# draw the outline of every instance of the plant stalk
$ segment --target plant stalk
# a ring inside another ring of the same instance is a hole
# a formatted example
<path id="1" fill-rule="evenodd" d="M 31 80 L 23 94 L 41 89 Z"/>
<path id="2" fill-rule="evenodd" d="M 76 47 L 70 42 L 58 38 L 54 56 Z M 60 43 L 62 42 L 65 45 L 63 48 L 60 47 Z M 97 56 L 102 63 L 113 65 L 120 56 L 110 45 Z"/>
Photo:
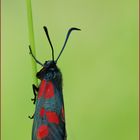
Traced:
<path id="1" fill-rule="evenodd" d="M 33 56 L 36 56 L 35 47 L 35 42 L 34 35 L 33 24 L 32 9 L 31 0 L 26 0 L 27 8 L 27 12 L 28 22 L 28 26 L 29 40 L 33 54 L 35 55 Z M 32 78 L 34 84 L 37 86 L 38 86 L 38 81 L 36 77 L 37 70 L 37 66 L 35 61 L 34 60 L 32 56 L 31 55 L 32 70 L 32 76 L 33 80 Z"/>

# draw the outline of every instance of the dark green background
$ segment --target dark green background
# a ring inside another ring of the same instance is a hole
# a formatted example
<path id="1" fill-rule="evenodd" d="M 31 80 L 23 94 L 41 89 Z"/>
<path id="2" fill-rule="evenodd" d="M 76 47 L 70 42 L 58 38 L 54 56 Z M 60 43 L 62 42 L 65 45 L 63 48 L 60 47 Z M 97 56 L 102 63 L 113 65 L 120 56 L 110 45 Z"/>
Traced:
<path id="1" fill-rule="evenodd" d="M 59 61 L 58 64 L 63 74 L 64 84 L 64 94 L 66 117 L 68 140 L 138 140 L 138 0 L 51 0 L 32 0 L 35 35 L 36 50 L 38 59 L 43 62 L 47 59 L 51 59 L 51 52 L 50 47 L 47 41 L 42 27 L 47 24 L 55 50 L 55 58 L 58 54 L 64 41 L 67 30 L 72 26 L 81 28 L 82 32 L 75 32 L 71 35 L 66 48 Z M 32 83 L 31 64 L 28 47 L 29 46 L 26 6 L 26 0 L 2 0 L 2 74 L 2 140 L 30 140 L 31 135 L 32 121 L 26 118 L 34 112 L 34 107 L 29 99 L 33 96 L 31 86 Z"/>

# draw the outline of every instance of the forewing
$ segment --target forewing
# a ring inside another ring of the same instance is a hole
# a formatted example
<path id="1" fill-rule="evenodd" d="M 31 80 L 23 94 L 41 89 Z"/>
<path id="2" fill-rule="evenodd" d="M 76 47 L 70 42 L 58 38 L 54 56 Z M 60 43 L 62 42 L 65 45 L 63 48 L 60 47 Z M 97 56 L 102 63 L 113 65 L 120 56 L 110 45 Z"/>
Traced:
<path id="1" fill-rule="evenodd" d="M 42 80 L 39 90 L 38 97 L 36 105 L 36 109 L 34 119 L 32 135 L 32 140 L 64 140 L 65 138 L 65 125 L 63 113 L 63 99 L 61 94 L 57 88 L 56 90 L 55 84 L 51 81 Z"/>

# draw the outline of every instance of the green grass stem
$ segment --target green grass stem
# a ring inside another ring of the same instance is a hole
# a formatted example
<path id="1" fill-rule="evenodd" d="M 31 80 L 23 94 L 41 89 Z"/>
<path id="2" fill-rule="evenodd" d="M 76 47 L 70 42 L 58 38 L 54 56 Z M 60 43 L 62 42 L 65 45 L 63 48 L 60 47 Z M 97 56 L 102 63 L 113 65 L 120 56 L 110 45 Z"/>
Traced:
<path id="1" fill-rule="evenodd" d="M 28 23 L 28 28 L 29 36 L 29 40 L 33 54 L 35 55 L 33 56 L 36 56 L 35 47 L 35 42 L 34 35 L 33 24 L 32 9 L 31 0 L 26 0 L 27 7 L 27 11 Z M 37 66 L 36 63 L 32 57 L 31 55 L 32 69 L 32 73 L 33 83 L 37 86 L 38 85 L 38 81 L 36 77 L 37 70 Z"/>

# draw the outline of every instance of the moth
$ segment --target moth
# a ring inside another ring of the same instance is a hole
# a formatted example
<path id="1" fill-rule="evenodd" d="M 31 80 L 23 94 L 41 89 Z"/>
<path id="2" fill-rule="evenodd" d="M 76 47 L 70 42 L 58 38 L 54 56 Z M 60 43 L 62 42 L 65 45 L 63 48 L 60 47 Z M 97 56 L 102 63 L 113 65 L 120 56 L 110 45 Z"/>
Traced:
<path id="1" fill-rule="evenodd" d="M 79 31 L 80 29 L 74 27 L 69 29 L 63 46 L 57 58 L 55 60 L 54 57 L 54 50 L 48 32 L 47 27 L 43 26 L 45 27 L 43 27 L 50 45 L 52 52 L 52 60 L 47 61 L 46 60 L 44 64 L 37 60 L 33 53 L 32 52 L 30 45 L 29 47 L 30 53 L 36 63 L 42 66 L 42 68 L 38 73 L 37 71 L 36 77 L 41 80 L 39 87 L 37 87 L 33 84 L 32 86 L 34 95 L 34 97 L 32 100 L 35 105 L 35 112 L 33 116 L 31 117 L 29 116 L 30 119 L 33 119 L 32 136 L 32 140 L 66 140 L 67 136 L 66 135 L 66 126 L 65 122 L 64 103 L 63 99 L 62 80 L 62 74 L 59 68 L 58 69 L 57 63 L 66 45 L 68 39 L 72 31 L 76 30 Z"/>

